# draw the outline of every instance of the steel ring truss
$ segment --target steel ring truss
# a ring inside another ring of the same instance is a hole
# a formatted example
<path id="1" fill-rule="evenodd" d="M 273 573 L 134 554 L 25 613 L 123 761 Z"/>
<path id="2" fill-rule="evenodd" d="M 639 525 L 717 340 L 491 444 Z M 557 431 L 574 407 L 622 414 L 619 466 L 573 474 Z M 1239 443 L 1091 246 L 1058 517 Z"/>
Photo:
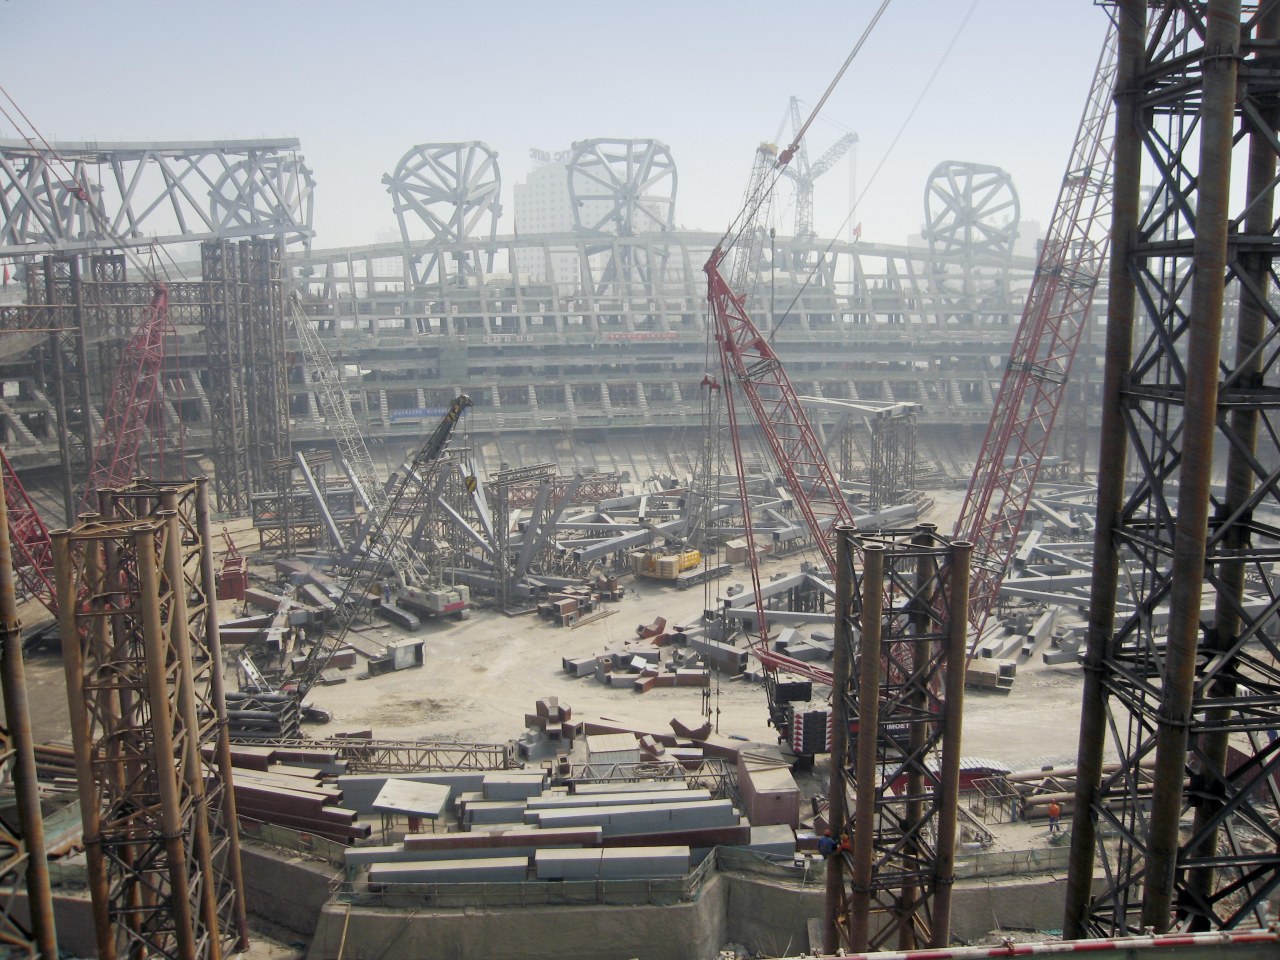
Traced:
<path id="1" fill-rule="evenodd" d="M 261 157 L 251 156 L 227 169 L 212 188 L 210 195 L 210 209 L 217 236 L 244 236 L 264 234 L 258 225 L 270 222 L 278 211 L 291 211 L 293 221 L 306 228 L 295 227 L 285 233 L 286 243 L 300 242 L 309 250 L 314 212 L 314 181 L 311 171 L 296 153 Z"/>
<path id="2" fill-rule="evenodd" d="M 410 261 L 414 284 L 444 283 L 448 276 L 445 255 L 451 255 L 456 265 L 455 276 L 477 275 L 493 269 L 493 252 L 465 251 L 459 248 L 464 241 L 484 239 L 493 244 L 501 211 L 500 199 L 501 179 L 496 152 L 480 141 L 425 144 L 416 145 L 401 158 L 392 174 L 382 177 L 392 198 L 404 245 L 409 246 L 419 238 L 423 225 L 434 243 L 431 249 Z"/>
<path id="3" fill-rule="evenodd" d="M 971 319 L 996 302 L 1007 302 L 1008 271 L 1017 234 L 1020 209 L 1018 195 L 1010 174 L 996 166 L 945 160 L 933 169 L 926 187 L 924 201 L 926 220 L 925 234 L 934 263 L 948 262 L 949 268 L 935 267 L 943 322 L 952 319 Z"/>
<path id="4" fill-rule="evenodd" d="M 677 181 L 676 166 L 666 145 L 654 139 L 594 139 L 575 143 L 567 168 L 569 193 L 576 233 L 604 237 L 627 237 L 670 232 L 673 228 Z M 596 291 L 598 296 L 648 296 L 660 284 L 666 261 L 665 246 L 646 248 L 602 244 L 589 250 L 589 254 L 604 254 L 596 265 Z"/>

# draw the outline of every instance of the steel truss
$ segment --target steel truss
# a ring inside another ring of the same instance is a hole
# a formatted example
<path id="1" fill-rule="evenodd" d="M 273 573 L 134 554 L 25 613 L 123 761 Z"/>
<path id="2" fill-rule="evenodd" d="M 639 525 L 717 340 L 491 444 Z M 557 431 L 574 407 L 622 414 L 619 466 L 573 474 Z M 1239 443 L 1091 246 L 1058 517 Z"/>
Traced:
<path id="1" fill-rule="evenodd" d="M 567 167 L 569 197 L 574 216 L 575 231 L 589 238 L 630 237 L 668 233 L 673 229 L 677 182 L 676 166 L 666 145 L 654 139 L 626 140 L 594 139 L 575 143 Z M 639 283 L 643 296 L 655 296 L 662 286 L 667 257 L 666 245 L 622 246 L 600 242 L 586 249 L 582 263 L 584 283 L 594 275 L 596 296 L 623 295 Z M 599 270 L 593 272 L 589 256 L 604 254 Z"/>
<path id="2" fill-rule="evenodd" d="M 282 236 L 290 243 L 308 242 L 313 235 L 313 180 L 294 139 L 195 143 L 59 143 L 34 145 L 22 140 L 0 140 L 0 257 L 21 257 L 195 241 L 221 237 Z"/>
<path id="3" fill-rule="evenodd" d="M 958 803 L 969 555 L 972 545 L 940 537 L 929 524 L 916 529 L 860 538 L 850 525 L 837 530 L 837 650 L 834 668 L 831 806 L 829 817 L 834 832 L 852 839 L 852 845 L 828 860 L 826 950 L 835 953 L 838 946 L 856 953 L 948 946 Z"/>
<path id="4" fill-rule="evenodd" d="M 1218 929 L 1266 922 L 1266 903 L 1280 887 L 1280 830 L 1276 818 L 1280 764 L 1280 649 L 1275 616 L 1280 604 L 1270 570 L 1280 555 L 1280 529 L 1272 522 L 1280 495 L 1275 468 L 1280 390 L 1275 372 L 1280 336 L 1275 261 L 1280 245 L 1274 224 L 1280 97 L 1280 5 L 1206 2 L 1120 2 L 1115 184 L 1107 353 L 1094 565 L 1065 929 L 1067 936 Z M 1117 612 L 1117 581 L 1126 566 L 1136 566 L 1133 613 Z M 1135 801 L 1144 764 L 1152 776 L 1150 805 Z M 1228 286 L 1239 296 L 1234 324 L 1223 322 Z M 1107 879 L 1105 892 L 1091 896 L 1096 857 Z M 1118 753 L 1120 771 L 1103 775 L 1104 754 Z M 1226 465 L 1225 486 L 1214 487 L 1214 463 Z M 1144 201 L 1140 183 L 1153 174 L 1157 188 Z M 1128 457 L 1140 476 L 1124 485 Z M 1167 613 L 1167 631 L 1151 626 Z M 1236 156 L 1247 169 L 1232 171 Z"/>
<path id="5" fill-rule="evenodd" d="M 215 579 L 205 482 L 179 484 L 139 483 L 100 495 L 101 515 L 53 534 L 53 551 L 88 873 L 99 957 L 217 958 L 248 945 L 221 670 L 221 650 L 214 605 Z"/>
<path id="6" fill-rule="evenodd" d="M 1067 384 L 1108 250 L 1106 227 L 1110 213 L 1111 169 L 1113 138 L 1110 122 L 1115 70 L 1115 30 L 1111 29 L 1104 42 L 1053 215 L 979 455 L 955 529 L 957 534 L 975 543 L 969 617 L 973 642 L 977 641 L 992 610 L 1004 571 L 1017 545 L 1018 535 L 1045 457 L 1057 414 L 1066 396 Z"/>
<path id="7" fill-rule="evenodd" d="M 517 766 L 510 745 L 460 742 L 445 740 L 383 740 L 348 737 L 333 737 L 320 740 L 298 739 L 265 740 L 255 739 L 244 741 L 256 745 L 304 749 L 333 749 L 338 761 L 345 761 L 348 773 L 427 771 L 501 770 Z"/>
<path id="8" fill-rule="evenodd" d="M 936 278 L 943 321 L 970 322 L 992 302 L 1007 301 L 1009 272 L 1019 221 L 1019 199 L 1010 174 L 996 166 L 947 160 L 934 168 L 926 187 L 924 202 L 926 221 L 924 232 L 932 256 L 938 263 Z M 950 269 L 942 265 L 945 260 L 955 261 L 959 252 L 964 256 Z"/>
<path id="9" fill-rule="evenodd" d="M 493 249 L 484 258 L 480 253 L 447 249 L 469 240 L 494 240 L 501 211 L 501 177 L 496 152 L 480 141 L 417 144 L 399 160 L 393 174 L 385 175 L 382 180 L 391 196 L 405 247 L 417 240 L 425 226 L 434 247 L 426 257 L 412 261 L 414 285 L 445 284 L 451 281 L 465 283 L 465 277 L 493 273 Z M 447 260 L 451 254 L 456 264 L 451 273 Z"/>

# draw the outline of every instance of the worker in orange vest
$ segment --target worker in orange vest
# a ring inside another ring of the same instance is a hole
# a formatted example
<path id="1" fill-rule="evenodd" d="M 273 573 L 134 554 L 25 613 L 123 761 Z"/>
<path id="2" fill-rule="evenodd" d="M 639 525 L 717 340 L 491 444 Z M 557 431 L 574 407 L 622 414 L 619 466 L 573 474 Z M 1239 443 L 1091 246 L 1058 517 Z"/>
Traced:
<path id="1" fill-rule="evenodd" d="M 1051 801 L 1047 809 L 1051 835 L 1056 834 L 1060 828 L 1059 820 L 1061 813 L 1061 806 L 1055 801 Z"/>

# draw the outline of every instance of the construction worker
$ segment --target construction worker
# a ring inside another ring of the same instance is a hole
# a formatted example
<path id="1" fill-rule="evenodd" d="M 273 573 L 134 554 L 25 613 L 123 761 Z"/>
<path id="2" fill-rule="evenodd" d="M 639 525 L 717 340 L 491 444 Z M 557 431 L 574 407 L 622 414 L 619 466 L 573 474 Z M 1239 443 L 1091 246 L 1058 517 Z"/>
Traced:
<path id="1" fill-rule="evenodd" d="M 837 842 L 832 836 L 831 829 L 823 830 L 823 834 L 818 841 L 818 852 L 825 858 L 829 858 L 835 855 L 839 848 Z"/>
<path id="2" fill-rule="evenodd" d="M 1052 835 L 1057 833 L 1060 828 L 1060 823 L 1061 807 L 1057 801 L 1051 801 L 1047 809 L 1049 819 L 1050 833 Z"/>

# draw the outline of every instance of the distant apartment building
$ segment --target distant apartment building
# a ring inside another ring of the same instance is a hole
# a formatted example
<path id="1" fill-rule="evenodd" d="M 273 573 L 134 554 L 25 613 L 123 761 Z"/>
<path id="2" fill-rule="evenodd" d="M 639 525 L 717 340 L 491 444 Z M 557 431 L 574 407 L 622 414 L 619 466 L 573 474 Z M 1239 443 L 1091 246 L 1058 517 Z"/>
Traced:
<path id="1" fill-rule="evenodd" d="M 523 182 L 514 185 L 515 229 L 518 236 L 526 236 L 573 233 L 574 219 L 569 192 L 567 163 L 563 160 L 552 159 L 538 162 Z M 516 251 L 516 266 L 520 275 L 535 283 L 553 281 L 565 292 L 578 288 L 581 271 L 579 256 L 573 251 L 557 252 L 553 250 L 550 256 L 550 267 L 553 275 L 548 278 L 548 258 L 541 249 L 525 249 Z"/>

